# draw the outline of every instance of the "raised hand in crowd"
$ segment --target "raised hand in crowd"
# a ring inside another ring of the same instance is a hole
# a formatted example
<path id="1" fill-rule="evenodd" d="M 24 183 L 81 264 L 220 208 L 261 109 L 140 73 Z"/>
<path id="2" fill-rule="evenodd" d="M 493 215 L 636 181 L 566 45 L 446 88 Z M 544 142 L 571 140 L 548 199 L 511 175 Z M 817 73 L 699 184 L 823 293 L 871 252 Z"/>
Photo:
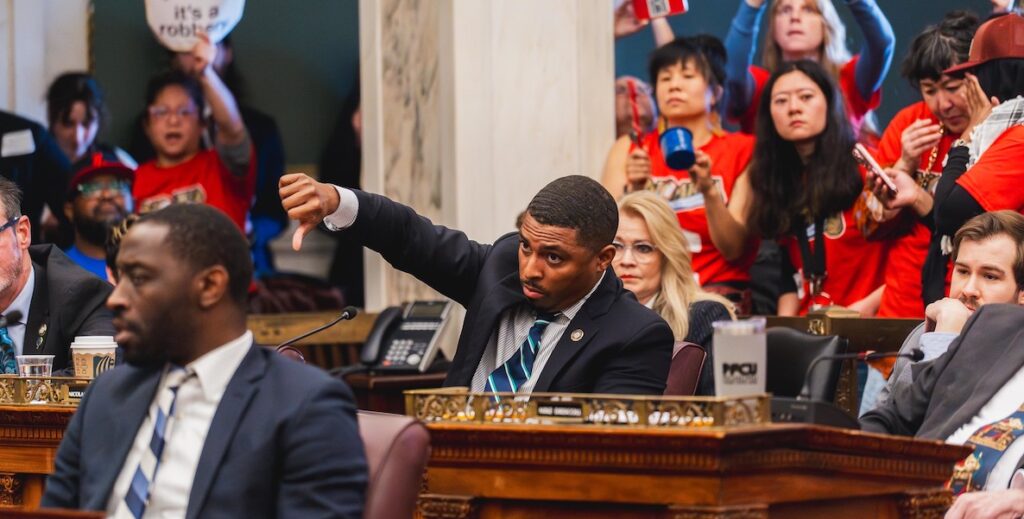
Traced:
<path id="1" fill-rule="evenodd" d="M 965 493 L 956 498 L 956 500 L 945 516 L 946 519 L 1015 519 L 1024 515 L 1024 489 L 1007 489 L 1003 490 Z"/>
<path id="2" fill-rule="evenodd" d="M 989 115 L 994 107 L 1000 104 L 999 99 L 993 96 L 989 97 L 984 91 L 975 75 L 968 72 L 965 76 L 965 85 L 963 93 L 969 115 L 970 122 L 962 135 L 962 140 L 966 142 L 971 142 L 973 129 L 983 122 Z"/>
<path id="3" fill-rule="evenodd" d="M 707 195 L 716 187 L 711 175 L 712 161 L 708 154 L 700 150 L 695 150 L 695 160 L 694 164 L 689 170 L 690 177 L 702 194 Z"/>
<path id="4" fill-rule="evenodd" d="M 907 173 L 912 173 L 920 167 L 920 158 L 927 152 L 938 144 L 942 137 L 941 125 L 928 119 L 919 119 L 906 127 L 901 136 L 902 153 L 899 162 L 895 165 Z"/>
<path id="5" fill-rule="evenodd" d="M 614 12 L 614 24 L 613 29 L 615 38 L 619 38 L 633 34 L 641 30 L 649 24 L 649 20 L 641 20 L 637 17 L 631 1 L 629 0 L 623 0 Z"/>
<path id="6" fill-rule="evenodd" d="M 304 173 L 295 173 L 282 176 L 279 182 L 279 192 L 283 206 L 287 213 L 289 219 L 297 220 L 299 224 L 293 235 L 292 246 L 295 251 L 300 251 L 303 237 L 318 226 L 323 219 L 337 210 L 340 204 L 340 197 L 336 189 L 329 184 L 319 183 Z"/>
<path id="7" fill-rule="evenodd" d="M 209 36 L 204 32 L 198 32 L 198 40 L 191 51 L 182 54 L 181 59 L 182 67 L 183 71 L 200 79 L 208 70 L 212 70 L 212 67 L 217 55 L 217 46 L 211 43 Z"/>
<path id="8" fill-rule="evenodd" d="M 910 171 L 902 169 L 898 163 L 896 167 L 886 169 L 885 172 L 897 188 L 895 193 L 882 181 L 869 172 L 868 181 L 875 196 L 882 204 L 886 211 L 885 220 L 895 217 L 899 209 L 911 207 L 920 217 L 929 213 L 933 205 L 933 197 L 925 191 L 911 175 Z"/>
<path id="9" fill-rule="evenodd" d="M 651 179 L 652 171 L 650 156 L 643 148 L 638 146 L 628 156 L 626 162 L 626 171 L 627 191 L 629 192 L 646 189 L 647 186 Z"/>

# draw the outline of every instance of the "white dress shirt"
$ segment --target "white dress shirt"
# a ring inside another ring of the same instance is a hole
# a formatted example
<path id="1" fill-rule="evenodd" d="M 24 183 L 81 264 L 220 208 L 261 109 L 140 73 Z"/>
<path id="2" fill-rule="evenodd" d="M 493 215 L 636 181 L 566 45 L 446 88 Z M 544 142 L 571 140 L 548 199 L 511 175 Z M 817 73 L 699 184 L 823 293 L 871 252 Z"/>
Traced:
<path id="1" fill-rule="evenodd" d="M 471 389 L 475 391 L 483 391 L 487 377 L 496 367 L 507 361 L 525 340 L 536 318 L 536 310 L 528 304 L 514 306 L 504 312 L 500 319 L 498 328 L 491 336 L 472 380 Z M 571 321 L 600 284 L 606 273 L 602 273 L 601 277 L 586 296 L 568 308 L 559 312 L 559 316 L 547 326 L 542 334 L 540 348 L 535 359 L 530 379 L 517 389 L 519 393 L 530 393 L 535 385 L 554 348 Z M 351 190 L 337 186 L 333 186 L 338 191 L 340 203 L 336 211 L 323 219 L 325 226 L 334 231 L 345 229 L 354 223 L 358 214 L 358 198 Z"/>
<path id="2" fill-rule="evenodd" d="M 165 433 L 166 443 L 154 480 L 150 485 L 150 499 L 143 516 L 149 518 L 181 518 L 185 516 L 192 484 L 207 434 L 226 387 L 253 343 L 252 332 L 246 331 L 243 335 L 207 353 L 185 366 L 186 370 L 195 374 L 179 386 L 173 419 L 168 422 Z M 159 398 L 165 388 L 167 368 L 165 368 L 148 413 L 141 425 L 108 500 L 107 512 L 110 517 L 128 517 L 124 499 L 143 453 L 148 449 L 152 437 Z"/>
<path id="3" fill-rule="evenodd" d="M 513 355 L 526 340 L 529 331 L 537 317 L 536 309 L 531 305 L 524 303 L 513 307 L 502 313 L 497 330 L 490 337 L 472 380 L 471 389 L 475 391 L 483 391 L 489 374 L 510 359 Z M 606 274 L 604 273 L 588 294 L 571 306 L 559 312 L 557 316 L 543 331 L 538 351 L 535 358 L 529 379 L 516 392 L 527 395 L 531 392 L 559 341 L 572 320 L 600 284 Z"/>
<path id="4" fill-rule="evenodd" d="M 1001 420 L 1013 414 L 1024 402 L 1024 367 L 1022 367 L 992 397 L 988 403 L 984 405 L 975 417 L 952 434 L 946 441 L 953 444 L 963 445 L 978 429 L 984 426 Z M 1018 462 L 1024 455 L 1024 437 L 1018 437 L 1005 451 L 992 469 L 986 482 L 984 490 L 996 490 L 1009 488 Z"/>
<path id="5" fill-rule="evenodd" d="M 18 322 L 8 323 L 7 329 L 14 346 L 15 355 L 33 354 L 41 353 L 35 350 L 34 345 L 29 345 L 27 351 L 24 344 L 26 332 L 28 317 L 35 286 L 35 276 L 34 267 L 32 267 L 27 281 L 25 285 L 12 302 L 2 313 L 4 316 L 15 310 L 21 313 L 21 317 Z"/>

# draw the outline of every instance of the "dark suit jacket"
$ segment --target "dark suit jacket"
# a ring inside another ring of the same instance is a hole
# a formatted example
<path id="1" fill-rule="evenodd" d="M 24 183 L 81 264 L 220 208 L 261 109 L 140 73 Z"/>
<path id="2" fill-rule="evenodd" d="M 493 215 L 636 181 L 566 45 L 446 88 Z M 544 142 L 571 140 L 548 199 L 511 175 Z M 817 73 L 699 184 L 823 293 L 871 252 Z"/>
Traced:
<path id="1" fill-rule="evenodd" d="M 349 388 L 317 368 L 306 366 L 258 345 L 251 348 L 229 382 L 205 439 L 189 498 L 186 518 L 261 517 L 361 517 L 368 473 Z M 49 477 L 41 506 L 105 511 L 110 494 L 156 391 L 162 370 L 123 365 L 101 375 L 92 383 L 70 423 L 57 454 L 54 474 Z"/>
<path id="2" fill-rule="evenodd" d="M 51 244 L 29 246 L 29 254 L 36 273 L 34 290 L 27 318 L 23 317 L 26 327 L 23 349 L 24 354 L 54 354 L 53 369 L 57 371 L 70 367 L 70 344 L 76 336 L 113 336 L 112 314 L 104 305 L 113 288 L 110 284 L 78 266 L 61 251 Z"/>
<path id="3" fill-rule="evenodd" d="M 943 440 L 972 419 L 1006 382 L 1024 366 L 1024 307 L 1016 305 L 989 304 L 981 307 L 966 323 L 960 335 L 950 346 L 946 353 L 930 362 L 922 362 L 911 366 L 913 383 L 895 387 L 890 400 L 861 418 L 862 429 L 868 431 Z"/>
<path id="4" fill-rule="evenodd" d="M 35 147 L 34 153 L 14 156 L 0 157 L 0 175 L 15 182 L 23 192 L 21 211 L 31 220 L 33 241 L 39 242 L 40 220 L 44 203 L 48 205 L 60 224 L 62 231 L 70 231 L 70 225 L 64 214 L 63 208 L 66 197 L 66 190 L 70 177 L 70 164 L 51 135 L 42 125 L 7 112 L 0 111 L 0 136 L 12 132 L 28 130 L 32 133 Z"/>
<path id="5" fill-rule="evenodd" d="M 358 215 L 352 227 L 343 231 L 346 236 L 378 252 L 395 267 L 415 276 L 439 292 L 466 307 L 467 311 L 456 354 L 445 382 L 446 386 L 469 386 L 485 350 L 505 310 L 528 301 L 521 289 L 518 266 L 518 235 L 504 235 L 492 245 L 482 245 L 468 239 L 464 233 L 433 224 L 407 207 L 377 195 L 354 190 L 359 200 Z M 534 388 L 535 392 L 570 392 L 662 395 L 665 386 L 673 347 L 673 335 L 667 323 L 651 310 L 638 303 L 609 268 L 600 284 L 568 326 L 540 375 Z M 581 340 L 573 341 L 570 336 L 576 329 L 584 332 Z"/>

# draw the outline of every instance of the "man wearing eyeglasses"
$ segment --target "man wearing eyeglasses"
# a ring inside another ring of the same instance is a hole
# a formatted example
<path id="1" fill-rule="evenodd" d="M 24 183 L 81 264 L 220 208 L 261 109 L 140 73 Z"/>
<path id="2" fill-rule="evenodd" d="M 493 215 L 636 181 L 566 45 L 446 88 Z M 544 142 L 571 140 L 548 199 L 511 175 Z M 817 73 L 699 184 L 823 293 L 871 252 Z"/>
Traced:
<path id="1" fill-rule="evenodd" d="M 7 327 L 0 327 L 0 374 L 16 373 L 16 355 L 54 355 L 53 368 L 55 374 L 70 367 L 69 345 L 76 336 L 113 336 L 112 314 L 103 306 L 112 289 L 109 283 L 80 268 L 53 244 L 31 245 L 31 223 L 20 211 L 22 193 L 15 183 L 0 177 L 0 215 L 5 221 L 0 227 L 0 314 L 8 317 Z M 14 319 L 14 312 L 21 316 Z"/>
<path id="2" fill-rule="evenodd" d="M 126 218 L 132 207 L 131 191 L 134 171 L 119 160 L 116 155 L 97 151 L 86 155 L 75 164 L 73 176 L 68 189 L 68 200 L 65 204 L 64 213 L 71 222 L 75 230 L 74 243 L 64 252 L 77 264 L 102 279 L 109 279 L 106 267 L 106 243 L 110 228 L 118 224 Z"/>
<path id="3" fill-rule="evenodd" d="M 141 165 L 136 172 L 133 193 L 138 213 L 148 213 L 176 203 L 200 203 L 216 207 L 228 215 L 243 232 L 254 193 L 256 179 L 254 149 L 235 100 L 212 66 L 216 56 L 216 49 L 204 35 L 192 52 L 192 69 L 186 72 L 172 71 L 153 77 L 147 88 L 147 110 L 144 129 L 156 153 L 156 158 Z M 205 122 L 200 112 L 205 103 L 210 106 L 214 127 L 212 143 L 204 150 L 201 144 Z"/>

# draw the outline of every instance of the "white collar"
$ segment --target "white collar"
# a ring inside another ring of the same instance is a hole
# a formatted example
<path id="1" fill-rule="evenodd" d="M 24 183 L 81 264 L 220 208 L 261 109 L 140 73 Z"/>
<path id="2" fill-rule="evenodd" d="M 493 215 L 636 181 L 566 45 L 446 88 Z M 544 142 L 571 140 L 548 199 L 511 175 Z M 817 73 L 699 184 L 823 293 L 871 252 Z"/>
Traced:
<path id="1" fill-rule="evenodd" d="M 251 331 L 247 330 L 244 334 L 235 339 L 208 352 L 185 366 L 187 370 L 194 372 L 207 399 L 213 401 L 219 401 L 232 377 L 253 344 L 253 336 Z"/>
<path id="2" fill-rule="evenodd" d="M 28 317 L 35 286 L 35 274 L 34 267 L 30 265 L 30 273 L 25 285 L 7 308 L 3 310 L 3 314 L 6 315 L 16 310 L 21 313 L 21 318 L 15 323 L 9 323 L 9 326 L 17 324 L 24 324 L 28 322 Z"/>

